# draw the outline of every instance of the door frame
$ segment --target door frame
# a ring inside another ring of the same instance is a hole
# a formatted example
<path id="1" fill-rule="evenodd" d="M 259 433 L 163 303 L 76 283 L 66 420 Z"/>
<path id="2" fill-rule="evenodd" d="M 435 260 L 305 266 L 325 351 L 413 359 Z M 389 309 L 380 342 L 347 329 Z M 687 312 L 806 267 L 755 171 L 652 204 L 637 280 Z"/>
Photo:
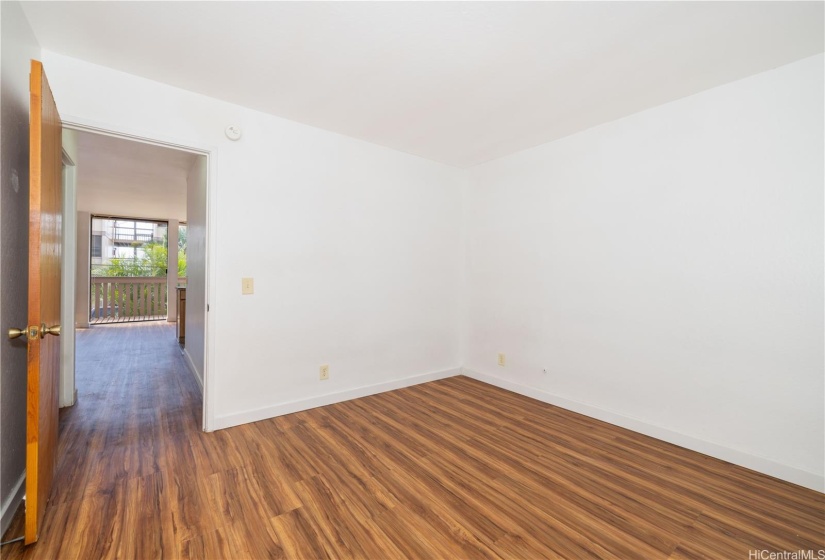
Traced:
<path id="1" fill-rule="evenodd" d="M 217 237 L 216 219 L 218 147 L 198 140 L 174 138 L 150 132 L 131 129 L 116 124 L 95 122 L 85 118 L 69 115 L 61 115 L 64 129 L 93 133 L 193 153 L 207 158 L 206 198 L 205 274 L 204 341 L 202 403 L 202 429 L 207 432 L 215 430 L 214 397 L 214 376 L 210 374 L 214 361 L 214 339 L 216 315 L 215 302 Z"/>
<path id="2" fill-rule="evenodd" d="M 59 408 L 75 405 L 76 400 L 75 377 L 75 320 L 76 300 L 75 296 L 76 278 L 77 233 L 76 200 L 76 166 L 65 146 L 62 152 L 63 171 L 62 176 L 62 187 L 63 199 L 62 216 L 63 230 L 62 234 L 63 248 L 61 268 L 61 324 L 66 326 L 62 331 L 59 389 Z"/>

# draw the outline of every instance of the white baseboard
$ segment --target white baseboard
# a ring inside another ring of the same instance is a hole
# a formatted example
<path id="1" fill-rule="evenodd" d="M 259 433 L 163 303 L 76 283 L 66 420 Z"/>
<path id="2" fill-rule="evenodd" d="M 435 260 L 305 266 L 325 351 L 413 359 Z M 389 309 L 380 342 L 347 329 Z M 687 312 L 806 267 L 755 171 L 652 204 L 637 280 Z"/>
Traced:
<path id="1" fill-rule="evenodd" d="M 78 392 L 76 388 L 75 388 L 71 399 L 70 402 L 60 402 L 59 407 L 60 409 L 74 406 L 77 402 L 77 398 Z M 62 399 L 62 394 L 61 397 Z"/>
<path id="2" fill-rule="evenodd" d="M 754 455 L 721 445 L 677 432 L 618 413 L 591 405 L 561 397 L 545 391 L 516 383 L 495 376 L 479 373 L 466 368 L 462 368 L 463 375 L 544 402 L 649 436 L 741 466 L 799 485 L 821 492 L 825 492 L 825 476 L 782 464 L 766 458 Z"/>
<path id="3" fill-rule="evenodd" d="M 0 535 L 4 535 L 10 524 L 17 510 L 25 495 L 25 486 L 26 474 L 24 470 L 13 488 L 2 504 L 2 509 L 0 509 Z"/>
<path id="4" fill-rule="evenodd" d="M 215 429 L 222 429 L 301 411 L 402 388 L 459 375 L 461 371 L 460 367 L 436 372 L 421 374 L 400 379 L 371 385 L 358 387 L 299 400 L 281 403 L 257 409 L 219 416 L 215 420 Z"/>
<path id="5" fill-rule="evenodd" d="M 203 381 L 200 374 L 197 370 L 191 357 L 186 348 L 185 347 L 182 351 L 185 361 L 188 368 L 195 378 L 200 388 L 202 395 L 203 393 Z"/>

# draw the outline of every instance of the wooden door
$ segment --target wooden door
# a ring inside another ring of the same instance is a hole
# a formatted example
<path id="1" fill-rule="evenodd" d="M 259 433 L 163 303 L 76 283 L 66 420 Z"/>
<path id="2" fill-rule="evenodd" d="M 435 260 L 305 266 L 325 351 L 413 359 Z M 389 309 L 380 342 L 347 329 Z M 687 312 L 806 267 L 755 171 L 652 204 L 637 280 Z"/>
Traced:
<path id="1" fill-rule="evenodd" d="M 48 336 L 59 333 L 61 279 L 62 184 L 61 179 L 62 157 L 62 126 L 53 96 L 40 62 L 33 60 L 31 64 L 30 87 L 30 216 L 29 239 L 28 332 L 27 432 L 25 543 L 30 544 L 37 540 L 52 485 L 57 453 L 60 344 L 58 336 Z"/>

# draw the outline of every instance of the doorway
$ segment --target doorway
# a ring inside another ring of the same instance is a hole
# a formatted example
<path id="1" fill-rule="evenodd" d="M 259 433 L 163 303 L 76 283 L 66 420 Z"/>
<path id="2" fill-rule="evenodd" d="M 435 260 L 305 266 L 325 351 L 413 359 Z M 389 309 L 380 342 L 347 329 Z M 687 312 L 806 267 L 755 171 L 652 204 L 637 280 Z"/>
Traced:
<path id="1" fill-rule="evenodd" d="M 92 325 L 166 320 L 170 313 L 169 305 L 175 305 L 174 294 L 169 292 L 169 287 L 175 284 L 179 287 L 186 283 L 185 254 L 181 246 L 181 225 L 178 226 L 177 244 L 172 241 L 176 238 L 166 220 L 91 215 L 90 255 L 91 265 L 89 270 L 90 304 L 89 320 Z"/>
<path id="2" fill-rule="evenodd" d="M 202 397 L 202 428 L 207 429 L 205 383 L 207 364 L 206 315 L 208 231 L 207 207 L 210 152 L 64 122 L 65 132 L 76 151 L 74 189 L 66 194 L 69 208 L 74 208 L 74 255 L 64 255 L 64 261 L 74 265 L 64 272 L 64 280 L 73 279 L 74 297 L 64 298 L 74 320 L 66 323 L 79 329 L 102 328 L 95 325 L 152 319 L 169 325 L 170 338 L 178 342 L 176 326 L 180 320 L 188 319 L 189 331 L 180 349 L 186 364 L 198 383 Z M 186 254 L 186 272 L 183 278 L 178 275 L 181 233 L 188 239 L 189 225 L 195 225 L 196 244 Z M 74 395 L 76 377 L 72 357 L 61 376 L 61 395 Z M 179 317 L 177 291 L 184 286 L 189 287 L 188 304 L 184 317 Z M 161 266 L 158 259 L 166 260 L 162 276 L 156 269 Z"/>

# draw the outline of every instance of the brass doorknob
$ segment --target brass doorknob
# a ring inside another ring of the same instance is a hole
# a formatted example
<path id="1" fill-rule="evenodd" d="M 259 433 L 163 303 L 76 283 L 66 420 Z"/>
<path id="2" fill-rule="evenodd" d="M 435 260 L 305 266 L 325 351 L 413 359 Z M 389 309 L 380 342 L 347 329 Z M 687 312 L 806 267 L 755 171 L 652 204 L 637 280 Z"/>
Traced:
<path id="1" fill-rule="evenodd" d="M 13 339 L 17 338 L 21 336 L 27 336 L 29 330 L 25 329 L 21 329 L 11 328 L 8 331 L 8 335 L 9 339 Z"/>
<path id="2" fill-rule="evenodd" d="M 37 338 L 38 334 L 40 334 L 40 327 L 34 325 L 24 329 L 20 329 L 12 328 L 8 330 L 8 336 L 11 340 L 17 338 L 21 336 L 25 336 L 32 340 Z"/>
<path id="3" fill-rule="evenodd" d="M 51 327 L 47 327 L 44 323 L 40 330 L 40 334 L 41 338 L 45 338 L 45 335 L 48 334 L 59 336 L 61 329 L 60 325 L 56 325 Z"/>

